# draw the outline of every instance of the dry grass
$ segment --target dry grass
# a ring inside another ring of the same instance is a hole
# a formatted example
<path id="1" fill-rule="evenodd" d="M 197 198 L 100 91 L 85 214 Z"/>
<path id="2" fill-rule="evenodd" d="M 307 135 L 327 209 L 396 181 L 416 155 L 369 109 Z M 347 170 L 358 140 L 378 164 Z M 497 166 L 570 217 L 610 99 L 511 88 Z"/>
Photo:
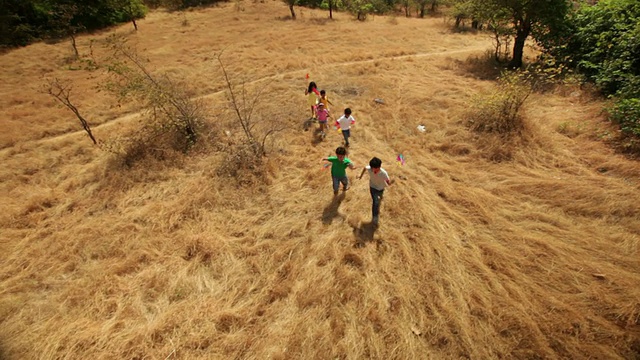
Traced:
<path id="1" fill-rule="evenodd" d="M 219 172 L 224 155 L 204 147 L 190 157 L 176 155 L 169 161 L 148 160 L 128 169 L 91 145 L 74 117 L 38 91 L 43 76 L 73 79 L 77 104 L 100 139 L 127 132 L 137 123 L 136 104 L 113 105 L 113 100 L 94 88 L 104 77 L 102 71 L 68 70 L 68 44 L 37 44 L 1 55 L 0 133 L 0 204 L 0 359 L 194 359 L 292 359 L 563 358 L 632 359 L 640 357 L 640 165 L 615 154 L 597 136 L 609 130 L 599 111 L 599 104 L 568 91 L 533 95 L 525 110 L 527 134 L 520 143 L 510 145 L 508 161 L 494 162 L 489 154 L 502 146 L 468 132 L 462 119 L 473 97 L 494 87 L 494 83 L 464 69 L 478 66 L 469 56 L 481 56 L 492 44 L 483 35 L 451 33 L 441 19 L 376 18 L 363 23 L 335 13 L 336 21 L 318 22 L 326 13 L 305 9 L 298 21 L 283 21 L 289 10 L 282 2 L 245 3 L 241 12 L 232 4 L 187 13 L 188 25 L 183 27 L 184 16 L 157 12 L 140 22 L 137 34 L 126 25 L 113 31 L 124 33 L 150 61 L 151 66 L 189 81 L 208 105 L 214 121 L 235 133 L 225 118 L 224 84 L 213 56 L 224 48 L 226 65 L 254 87 L 266 87 L 263 121 L 286 121 L 292 127 L 272 145 L 267 182 L 244 188 Z M 379 230 L 369 224 L 370 201 L 365 180 L 354 180 L 349 192 L 332 200 L 329 174 L 318 163 L 341 142 L 333 131 L 325 143 L 316 143 L 300 128 L 306 117 L 306 72 L 332 97 L 334 113 L 351 106 L 356 117 L 350 157 L 361 167 L 375 154 L 398 182 L 386 192 Z M 88 54 L 90 39 L 98 60 L 106 33 L 79 37 L 80 52 Z M 402 152 L 408 162 L 402 168 L 393 161 Z"/>

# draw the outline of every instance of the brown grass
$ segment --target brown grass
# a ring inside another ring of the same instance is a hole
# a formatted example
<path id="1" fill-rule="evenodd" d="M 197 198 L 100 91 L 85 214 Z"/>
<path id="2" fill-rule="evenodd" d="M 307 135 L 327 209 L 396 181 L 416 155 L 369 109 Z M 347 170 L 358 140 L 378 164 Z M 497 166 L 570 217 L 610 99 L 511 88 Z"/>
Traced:
<path id="1" fill-rule="evenodd" d="M 74 117 L 38 91 L 43 76 L 71 79 L 76 86 L 72 96 L 100 140 L 131 131 L 138 119 L 136 104 L 115 105 L 112 98 L 94 88 L 106 76 L 102 71 L 70 70 L 64 59 L 71 53 L 68 44 L 37 44 L 1 55 L 0 149 L 0 359 L 196 359 L 426 359 L 564 358 L 633 359 L 640 356 L 640 165 L 610 151 L 598 135 L 612 130 L 603 122 L 599 102 L 568 91 L 533 95 L 525 109 L 527 133 L 520 143 L 510 145 L 508 158 L 496 163 L 488 154 L 502 147 L 468 131 L 462 119 L 475 95 L 494 89 L 494 83 L 481 77 L 474 59 L 492 47 L 488 36 L 450 32 L 442 19 L 375 18 L 366 22 L 353 21 L 347 14 L 335 14 L 336 21 L 319 22 L 327 13 L 305 9 L 297 21 L 282 21 L 289 11 L 282 2 L 245 3 L 241 12 L 232 4 L 187 13 L 188 26 L 182 26 L 184 15 L 152 12 L 132 34 L 129 24 L 105 33 L 78 37 L 81 53 L 88 54 L 90 39 L 98 61 L 106 55 L 99 45 L 112 32 L 124 33 L 156 70 L 169 72 L 191 83 L 210 108 L 212 122 L 234 133 L 226 118 L 223 80 L 214 60 L 220 50 L 230 71 L 253 87 L 266 87 L 262 121 L 283 121 L 292 126 L 271 146 L 266 182 L 243 188 L 219 171 L 226 156 L 204 146 L 190 156 L 174 155 L 170 161 L 146 160 L 128 169 L 91 145 Z M 334 114 L 349 106 L 356 117 L 350 156 L 359 167 L 377 155 L 397 183 L 385 193 L 380 229 L 371 227 L 367 182 L 351 175 L 352 189 L 333 200 L 328 175 L 318 161 L 341 143 L 333 130 L 325 142 L 317 144 L 301 126 L 308 113 L 303 93 L 306 73 L 332 96 Z M 407 158 L 403 168 L 393 161 L 400 152 Z"/>

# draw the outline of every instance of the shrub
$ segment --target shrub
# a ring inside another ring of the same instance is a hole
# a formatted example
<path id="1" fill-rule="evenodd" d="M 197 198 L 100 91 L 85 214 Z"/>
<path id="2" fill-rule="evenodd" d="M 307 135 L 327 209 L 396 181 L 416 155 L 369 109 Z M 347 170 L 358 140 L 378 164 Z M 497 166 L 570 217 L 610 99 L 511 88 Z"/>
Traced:
<path id="1" fill-rule="evenodd" d="M 474 101 L 476 110 L 471 113 L 468 118 L 468 125 L 474 131 L 480 132 L 495 133 L 503 135 L 508 135 L 519 132 L 523 129 L 522 108 L 525 102 L 532 92 L 532 87 L 528 80 L 529 76 L 526 72 L 507 72 L 503 73 L 499 80 L 498 89 L 491 94 L 478 98 Z"/>
<path id="2" fill-rule="evenodd" d="M 627 99 L 618 99 L 610 111 L 613 120 L 620 124 L 621 130 L 624 134 L 637 136 L 640 137 L 640 98 L 629 98 Z"/>
<path id="3" fill-rule="evenodd" d="M 198 141 L 200 131 L 205 119 L 204 105 L 188 96 L 192 92 L 186 84 L 176 81 L 166 74 L 155 74 L 148 70 L 144 62 L 133 49 L 127 46 L 123 40 L 114 36 L 109 41 L 113 54 L 109 61 L 108 68 L 112 76 L 105 86 L 108 90 L 117 95 L 120 100 L 130 100 L 134 99 L 140 103 L 146 113 L 141 126 L 136 132 L 108 143 L 107 150 L 122 154 L 135 153 L 137 157 L 146 154 L 151 149 L 154 153 L 163 155 L 166 151 L 175 150 L 186 152 Z"/>

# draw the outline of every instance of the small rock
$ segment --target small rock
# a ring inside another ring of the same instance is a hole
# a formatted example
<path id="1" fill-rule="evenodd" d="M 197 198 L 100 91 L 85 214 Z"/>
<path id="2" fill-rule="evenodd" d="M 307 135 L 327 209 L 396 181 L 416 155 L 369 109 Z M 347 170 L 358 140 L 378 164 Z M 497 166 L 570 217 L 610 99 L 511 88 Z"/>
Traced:
<path id="1" fill-rule="evenodd" d="M 374 101 L 375 102 L 379 104 L 383 104 L 385 103 L 384 100 L 379 98 L 375 98 Z"/>
<path id="2" fill-rule="evenodd" d="M 423 333 L 415 326 L 411 326 L 411 329 L 413 333 L 417 336 L 419 336 Z"/>

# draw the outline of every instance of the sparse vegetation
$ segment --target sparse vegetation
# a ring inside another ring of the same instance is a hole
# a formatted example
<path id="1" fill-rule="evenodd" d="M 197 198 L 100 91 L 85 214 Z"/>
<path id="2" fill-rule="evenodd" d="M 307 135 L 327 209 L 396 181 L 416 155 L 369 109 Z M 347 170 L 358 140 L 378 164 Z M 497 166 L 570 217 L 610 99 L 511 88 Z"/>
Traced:
<path id="1" fill-rule="evenodd" d="M 80 121 L 83 128 L 92 141 L 93 143 L 97 145 L 97 141 L 93 135 L 89 124 L 85 118 L 81 114 L 79 110 L 73 103 L 71 99 L 71 92 L 72 88 L 70 84 L 65 84 L 56 78 L 57 79 L 51 79 L 46 86 L 45 91 L 74 113 L 74 114 L 78 119 Z"/>
<path id="2" fill-rule="evenodd" d="M 161 154 L 168 150 L 179 150 L 185 152 L 198 142 L 200 130 L 206 120 L 206 114 L 201 102 L 191 98 L 192 93 L 184 82 L 178 82 L 166 74 L 156 75 L 151 72 L 139 54 L 122 39 L 113 35 L 108 42 L 112 55 L 108 61 L 108 70 L 113 75 L 105 87 L 118 96 L 120 101 L 136 101 L 144 111 L 145 115 L 142 125 L 132 133 L 105 143 L 105 147 L 109 150 L 123 155 L 128 159 L 134 159 L 147 153 Z"/>
<path id="3" fill-rule="evenodd" d="M 499 79 L 499 84 L 497 90 L 490 94 L 481 96 L 476 99 L 476 104 L 468 116 L 468 122 L 471 129 L 479 132 L 496 133 L 505 136 L 509 136 L 521 132 L 524 128 L 524 124 L 522 110 L 524 104 L 531 94 L 533 90 L 529 80 L 530 75 L 525 72 L 504 72 Z"/>
<path id="4" fill-rule="evenodd" d="M 632 0 L 605 0 L 593 4 L 583 3 L 565 22 L 562 31 L 547 37 L 543 43 L 547 52 L 556 62 L 585 75 L 588 80 L 597 85 L 604 95 L 612 97 L 615 104 L 609 108 L 612 119 L 619 124 L 622 135 L 621 143 L 625 151 L 638 152 L 637 144 L 640 137 L 640 85 L 640 27 L 640 3 Z"/>
<path id="5" fill-rule="evenodd" d="M 112 93 L 95 88 L 114 73 L 66 64 L 69 43 L 35 44 L 0 54 L 0 205 L 0 358 L 5 359 L 441 359 L 635 359 L 640 347 L 640 236 L 640 163 L 613 153 L 599 137 L 618 132 L 601 112 L 603 99 L 588 96 L 578 85 L 532 93 L 524 104 L 526 129 L 507 142 L 503 136 L 468 130 L 462 120 L 474 97 L 495 90 L 495 76 L 479 77 L 458 64 L 487 52 L 493 72 L 493 47 L 490 37 L 451 31 L 443 19 L 427 16 L 423 19 L 375 16 L 359 23 L 350 13 L 336 12 L 330 29 L 314 19 L 326 16 L 326 10 L 305 8 L 298 21 L 281 21 L 289 10 L 281 1 L 247 2 L 239 13 L 233 2 L 189 11 L 189 27 L 183 27 L 181 13 L 151 10 L 135 33 L 130 25 L 75 37 L 80 57 L 115 31 L 143 55 L 143 66 L 162 84 L 164 73 L 206 108 L 206 123 L 186 155 L 179 146 L 170 159 L 159 161 L 149 156 L 125 170 L 111 155 L 90 144 L 71 112 L 35 89 L 45 76 L 72 81 L 74 98 L 98 140 L 129 134 L 145 121 L 145 101 L 114 102 Z M 341 143 L 338 131 L 330 131 L 325 142 L 315 143 L 299 125 L 310 116 L 303 90 L 311 79 L 330 94 L 333 115 L 350 106 L 355 118 L 349 156 L 359 168 L 376 155 L 396 182 L 385 194 L 380 227 L 371 227 L 369 182 L 351 180 L 352 189 L 334 199 L 328 171 L 318 161 Z M 229 88 L 215 55 L 225 48 L 223 60 L 242 116 L 244 87 L 249 106 L 260 93 L 252 114 L 254 140 L 261 141 L 264 129 L 280 124 L 292 129 L 267 138 L 267 156 L 256 156 L 230 101 Z M 264 179 L 234 167 L 225 172 L 225 158 L 238 155 L 240 165 L 260 158 Z M 102 45 L 93 48 L 97 65 L 106 66 L 108 53 Z M 401 152 L 406 160 L 404 166 L 394 161 Z M 563 122 L 568 135 L 557 133 Z M 312 31 L 319 40 L 308 41 Z"/>

